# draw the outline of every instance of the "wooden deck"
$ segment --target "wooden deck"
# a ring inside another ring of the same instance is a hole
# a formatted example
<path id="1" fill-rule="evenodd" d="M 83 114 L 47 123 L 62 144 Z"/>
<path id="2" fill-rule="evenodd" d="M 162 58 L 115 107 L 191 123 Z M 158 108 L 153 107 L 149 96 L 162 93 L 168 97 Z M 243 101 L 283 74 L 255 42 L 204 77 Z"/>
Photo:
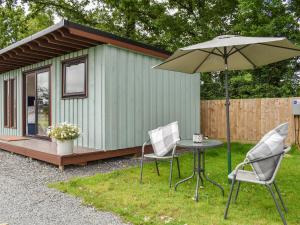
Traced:
<path id="1" fill-rule="evenodd" d="M 123 156 L 137 154 L 141 152 L 141 147 L 136 147 L 124 149 L 116 150 L 112 150 L 106 151 L 93 149 L 89 148 L 75 147 L 73 154 L 61 156 L 62 155 L 57 155 L 56 147 L 56 143 L 44 140 L 34 139 L 29 139 L 27 140 L 9 141 L 4 141 L 0 140 L 0 149 L 18 154 L 49 163 L 58 166 L 62 171 L 66 165 L 80 165 L 88 163 L 88 162 L 97 160 Z M 147 149 L 147 151 L 151 151 L 151 149 Z"/>

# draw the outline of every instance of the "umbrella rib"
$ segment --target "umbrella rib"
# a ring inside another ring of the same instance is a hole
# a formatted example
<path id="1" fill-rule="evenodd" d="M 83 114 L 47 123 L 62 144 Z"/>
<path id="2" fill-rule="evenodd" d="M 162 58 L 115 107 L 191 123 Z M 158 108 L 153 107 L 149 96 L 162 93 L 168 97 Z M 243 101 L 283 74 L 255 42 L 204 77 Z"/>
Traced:
<path id="1" fill-rule="evenodd" d="M 200 49 L 195 49 L 189 52 L 187 52 L 183 54 L 172 59 L 168 60 L 165 61 L 160 64 L 159 64 L 156 66 L 155 67 L 163 65 L 177 59 L 186 55 L 192 53 L 196 51 L 200 51 L 210 54 L 212 54 L 222 57 L 222 55 L 212 52 Z"/>
<path id="2" fill-rule="evenodd" d="M 240 48 L 237 48 L 235 45 L 232 49 L 237 49 L 235 51 L 231 52 L 231 49 L 228 55 L 228 57 L 234 54 L 239 51 L 249 46 L 249 45 L 246 45 Z M 230 52 L 231 52 L 231 53 Z"/>
<path id="3" fill-rule="evenodd" d="M 223 57 L 224 53 L 218 48 L 214 48 L 218 50 L 218 52 L 222 55 L 219 55 Z"/>
<path id="4" fill-rule="evenodd" d="M 193 50 L 189 52 L 187 52 L 183 54 L 172 59 L 168 60 L 165 61 L 160 64 L 156 65 L 159 66 L 160 66 L 172 61 L 184 56 L 191 53 L 195 52 L 197 49 L 196 49 L 194 50 Z"/>
<path id="5" fill-rule="evenodd" d="M 272 47 L 282 48 L 283 49 L 296 51 L 300 51 L 300 49 L 296 49 L 287 47 L 274 45 L 270 44 L 262 43 L 258 43 L 258 44 L 267 46 Z"/>
<path id="6" fill-rule="evenodd" d="M 234 48 L 234 46 L 232 46 L 232 47 L 228 53 L 227 52 L 228 56 L 230 56 L 231 53 Z"/>
<path id="7" fill-rule="evenodd" d="M 254 68 L 258 67 L 253 63 L 253 61 L 248 58 L 245 54 L 240 51 L 240 49 L 239 49 L 235 47 L 234 47 L 237 51 L 235 52 L 239 52 L 247 61 L 251 63 L 251 64 Z"/>
<path id="8" fill-rule="evenodd" d="M 209 57 L 210 55 L 214 53 L 215 48 L 216 49 L 215 47 L 212 51 L 212 52 L 209 53 L 205 58 L 196 68 L 193 72 L 194 73 L 202 66 Z"/>
<path id="9" fill-rule="evenodd" d="M 215 48 L 214 47 L 213 51 L 207 51 L 202 49 L 198 49 L 196 50 L 201 51 L 206 53 L 213 54 L 217 56 L 223 57 L 223 55 L 222 54 L 218 54 L 214 52 L 213 53 L 214 49 L 217 49 Z"/>

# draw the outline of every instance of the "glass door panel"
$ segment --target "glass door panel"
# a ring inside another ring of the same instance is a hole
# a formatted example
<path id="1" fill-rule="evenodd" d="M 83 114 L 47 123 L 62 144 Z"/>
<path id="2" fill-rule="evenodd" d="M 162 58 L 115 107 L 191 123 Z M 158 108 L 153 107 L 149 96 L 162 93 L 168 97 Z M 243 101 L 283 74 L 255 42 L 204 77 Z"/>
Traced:
<path id="1" fill-rule="evenodd" d="M 31 73 L 26 75 L 26 135 L 27 135 L 31 136 L 36 135 L 36 103 L 35 105 L 36 99 L 36 78 L 35 73 Z"/>
<path id="2" fill-rule="evenodd" d="M 40 136 L 47 136 L 47 128 L 48 128 L 50 124 L 49 117 L 49 108 L 50 110 L 49 103 L 49 73 L 48 71 L 44 71 L 36 74 L 36 91 L 37 101 L 36 105 L 37 125 L 37 135 Z"/>
<path id="3" fill-rule="evenodd" d="M 26 116 L 26 135 L 30 136 L 45 137 L 47 136 L 47 129 L 50 124 L 50 93 L 49 68 L 28 73 L 25 80 L 26 84 L 26 110 L 25 108 Z"/>

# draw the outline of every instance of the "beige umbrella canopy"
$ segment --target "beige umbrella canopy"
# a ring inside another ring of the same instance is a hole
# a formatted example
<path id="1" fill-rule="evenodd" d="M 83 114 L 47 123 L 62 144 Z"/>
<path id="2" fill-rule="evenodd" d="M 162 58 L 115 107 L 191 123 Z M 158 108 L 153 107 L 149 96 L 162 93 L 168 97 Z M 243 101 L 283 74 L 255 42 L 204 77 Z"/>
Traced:
<path id="1" fill-rule="evenodd" d="M 300 55 L 300 48 L 291 43 L 290 41 L 283 37 L 246 37 L 234 35 L 223 35 L 206 42 L 201 43 L 178 49 L 176 52 L 165 61 L 153 68 L 155 68 L 192 74 L 199 72 L 213 72 L 218 71 L 254 69 L 258 67 L 276 62 L 295 57 Z M 231 173 L 231 160 L 230 137 L 229 97 L 228 90 L 227 73 L 225 73 L 226 108 L 227 139 L 228 159 L 228 172 Z"/>
<path id="2" fill-rule="evenodd" d="M 291 43 L 290 41 L 285 38 L 267 37 L 246 37 L 234 35 L 223 35 L 215 38 L 209 41 L 186 47 L 178 49 L 174 54 L 165 61 L 154 68 L 156 68 L 181 72 L 192 74 L 198 72 L 207 72 L 222 71 L 226 70 L 225 59 L 227 56 L 227 62 L 228 70 L 240 70 L 251 69 L 272 63 L 280 61 L 293 57 L 298 56 L 300 52 L 300 48 Z"/>

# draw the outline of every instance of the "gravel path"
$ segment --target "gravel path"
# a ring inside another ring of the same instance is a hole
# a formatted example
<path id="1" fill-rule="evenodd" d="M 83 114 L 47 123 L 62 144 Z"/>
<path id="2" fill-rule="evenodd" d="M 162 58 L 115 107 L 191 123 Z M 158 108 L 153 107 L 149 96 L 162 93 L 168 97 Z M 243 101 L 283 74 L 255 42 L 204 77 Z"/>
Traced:
<path id="1" fill-rule="evenodd" d="M 10 225 L 94 225 L 119 225 L 124 224 L 119 217 L 111 213 L 98 211 L 93 208 L 82 205 L 80 200 L 71 196 L 64 194 L 52 189 L 47 188 L 47 184 L 52 182 L 70 179 L 75 176 L 85 176 L 92 175 L 96 173 L 102 173 L 136 164 L 136 159 L 117 159 L 102 161 L 91 163 L 87 166 L 83 167 L 67 167 L 64 172 L 60 172 L 57 167 L 21 156 L 13 154 L 0 150 L 0 223 L 7 223 Z"/>

